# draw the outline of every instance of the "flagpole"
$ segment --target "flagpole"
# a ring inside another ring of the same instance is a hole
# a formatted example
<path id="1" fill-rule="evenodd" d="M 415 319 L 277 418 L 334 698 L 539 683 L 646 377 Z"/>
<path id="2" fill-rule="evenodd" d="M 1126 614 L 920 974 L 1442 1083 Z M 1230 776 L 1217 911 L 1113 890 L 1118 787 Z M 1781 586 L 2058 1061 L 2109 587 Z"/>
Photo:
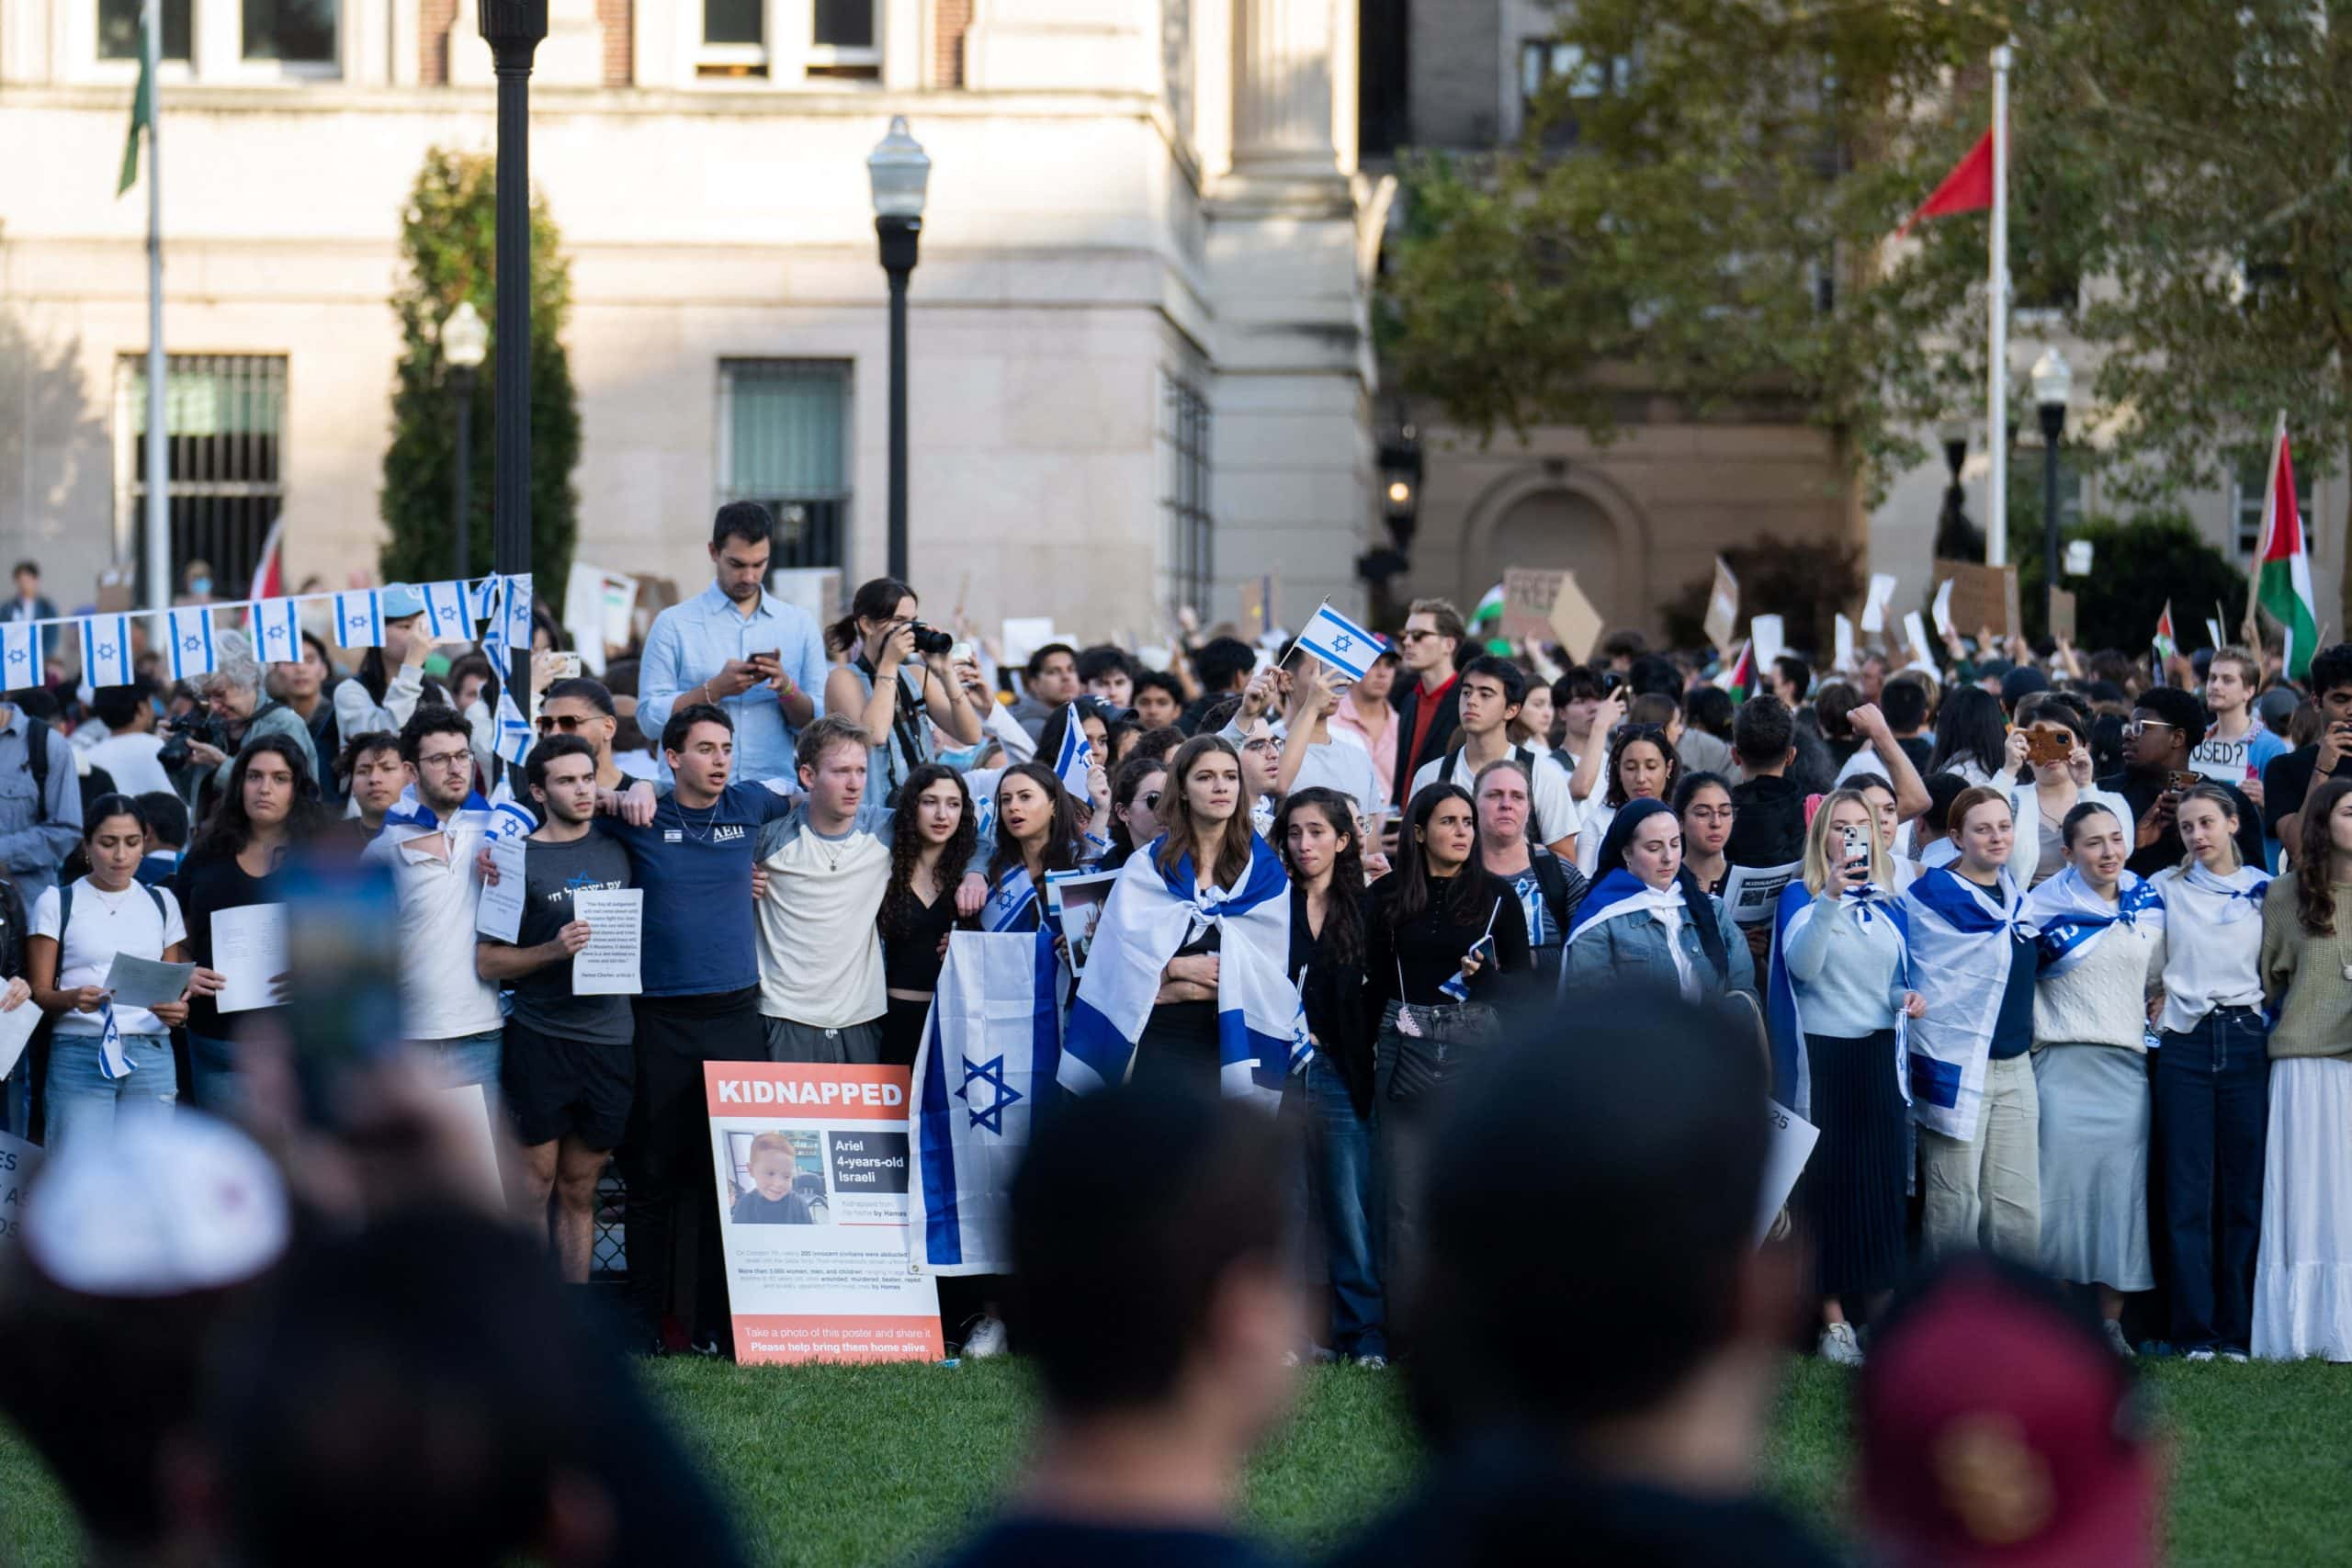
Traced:
<path id="1" fill-rule="evenodd" d="M 150 610 L 166 609 L 172 602 L 172 550 L 168 517 L 168 479 L 164 421 L 166 362 L 164 343 L 161 177 L 160 164 L 160 39 L 162 23 L 160 0 L 143 0 L 142 44 L 149 90 L 147 137 L 149 197 L 147 248 L 149 288 L 145 450 L 145 566 Z"/>
<path id="2" fill-rule="evenodd" d="M 2008 75 L 2012 61 L 2011 48 L 2007 43 L 1992 50 L 1993 89 L 1992 134 L 1993 144 L 1992 204 L 1989 239 L 1987 417 L 1988 489 L 1986 505 L 1986 564 L 1995 568 L 2006 565 L 2007 558 L 2006 486 L 2007 426 L 2007 344 L 2008 286 L 2007 265 L 2007 127 Z"/>

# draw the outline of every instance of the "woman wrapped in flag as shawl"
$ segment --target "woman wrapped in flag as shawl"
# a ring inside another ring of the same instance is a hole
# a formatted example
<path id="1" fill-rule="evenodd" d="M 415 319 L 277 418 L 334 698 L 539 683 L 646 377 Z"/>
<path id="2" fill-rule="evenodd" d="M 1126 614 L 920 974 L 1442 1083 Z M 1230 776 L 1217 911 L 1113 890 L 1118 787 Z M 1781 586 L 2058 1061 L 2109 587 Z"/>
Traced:
<path id="1" fill-rule="evenodd" d="M 994 932 L 1039 931 L 1046 923 L 1045 885 L 1049 873 L 1082 869 L 1097 858 L 1085 836 L 1086 821 L 1080 803 L 1047 764 L 1035 761 L 1008 766 L 996 781 L 994 823 L 995 847 L 987 873 L 990 892 L 979 918 L 982 930 Z"/>
<path id="2" fill-rule="evenodd" d="M 1309 1048 L 1299 994 L 1287 971 L 1290 928 L 1289 884 L 1277 857 L 1239 812 L 1243 786 L 1240 756 L 1229 743 L 1213 735 L 1188 740 L 1171 761 L 1161 806 L 1162 835 L 1125 862 L 1096 926 L 1087 968 L 1069 1008 L 1059 1075 L 1062 1086 L 1081 1092 L 1136 1077 L 1215 1085 L 1227 1096 L 1275 1098 L 1293 1066 L 1304 1064 Z"/>
<path id="3" fill-rule="evenodd" d="M 2067 813 L 2061 829 L 2067 867 L 2030 892 L 2023 915 L 2035 934 L 2038 975 L 2032 1059 L 2040 1113 L 2039 1148 L 2041 1224 L 2040 1267 L 2058 1279 L 2098 1287 L 2108 1335 L 2120 1351 L 2127 1348 L 2120 1325 L 2124 1293 L 2154 1288 L 2147 1212 L 2152 1095 L 2145 1058 L 2147 1001 L 2165 967 L 2165 908 L 2158 889 L 2125 868 L 2132 845 L 2132 829 L 2103 803 L 2086 800 Z"/>
<path id="4" fill-rule="evenodd" d="M 1931 1252 L 1983 1247 L 2030 1264 L 2040 1249 L 2038 1100 L 2027 1054 L 2031 1043 L 2035 955 L 2022 916 L 2023 890 L 2008 866 L 2017 836 L 2009 791 L 2007 787 L 1975 785 L 1954 798 L 1947 817 L 1958 858 L 1923 872 L 1904 897 L 1915 981 L 1927 1001 L 1927 1010 L 1907 1032 L 1909 1085 L 1920 1141 L 1926 1235 Z"/>
<path id="5" fill-rule="evenodd" d="M 1808 827 L 1801 881 L 1783 889 L 1777 915 L 1768 993 L 1775 1097 L 1820 1128 L 1796 1201 L 1814 1245 L 1816 1291 L 1822 1299 L 1821 1356 L 1835 1364 L 1859 1365 L 1862 1355 L 1846 1314 L 1850 1300 L 1891 1291 L 1905 1267 L 1905 1178 L 1908 1152 L 1904 1028 L 1926 1008 L 1910 977 L 1906 915 L 1890 889 L 1890 865 L 1871 803 L 1859 789 L 1840 789 L 1818 802 Z"/>
<path id="6" fill-rule="evenodd" d="M 1641 980 L 1675 988 L 1692 1000 L 1740 992 L 1753 1001 L 1756 989 L 1753 960 L 1747 945 L 1719 905 L 1682 863 L 1680 822 L 1664 800 L 1637 797 L 1618 810 L 1598 853 L 1596 878 L 1580 906 L 1562 968 L 1559 993 L 1564 998 L 1576 987 Z"/>

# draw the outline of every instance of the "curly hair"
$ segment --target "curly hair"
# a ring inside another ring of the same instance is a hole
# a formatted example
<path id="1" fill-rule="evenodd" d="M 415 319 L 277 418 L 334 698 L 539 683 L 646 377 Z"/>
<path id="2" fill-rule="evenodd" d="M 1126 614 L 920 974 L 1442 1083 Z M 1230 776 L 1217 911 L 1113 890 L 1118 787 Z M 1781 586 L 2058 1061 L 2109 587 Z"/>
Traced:
<path id="1" fill-rule="evenodd" d="M 1673 797 L 1682 769 L 1678 752 L 1667 739 L 1665 730 L 1661 727 L 1628 725 L 1619 730 L 1610 746 L 1603 804 L 1620 809 L 1631 799 L 1623 782 L 1620 767 L 1625 749 L 1633 743 L 1645 741 L 1654 745 L 1661 754 L 1667 773 L 1660 793 L 1661 800 Z"/>
<path id="2" fill-rule="evenodd" d="M 901 787 L 893 819 L 889 877 L 879 907 L 877 923 L 885 940 L 904 934 L 911 928 L 920 900 L 914 890 L 914 877 L 925 847 L 920 825 L 920 805 L 922 795 L 935 784 L 951 781 L 956 785 L 961 811 L 955 830 L 940 848 L 937 876 L 942 895 L 949 893 L 959 868 L 968 865 L 977 848 L 978 828 L 973 801 L 964 777 L 953 768 L 932 762 L 914 769 Z"/>

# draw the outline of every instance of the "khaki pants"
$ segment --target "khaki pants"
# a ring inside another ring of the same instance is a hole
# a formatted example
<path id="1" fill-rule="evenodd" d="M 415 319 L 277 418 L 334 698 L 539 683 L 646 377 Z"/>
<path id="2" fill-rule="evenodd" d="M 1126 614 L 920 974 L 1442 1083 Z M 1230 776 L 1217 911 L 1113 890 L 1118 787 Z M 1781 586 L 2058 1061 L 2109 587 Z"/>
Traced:
<path id="1" fill-rule="evenodd" d="M 1931 1258 L 1979 1247 L 2031 1266 L 2040 1257 L 2039 1101 L 2030 1053 L 1988 1063 L 1976 1137 L 1965 1142 L 1921 1127 L 1918 1140 L 1925 1200 L 1924 1239 Z"/>

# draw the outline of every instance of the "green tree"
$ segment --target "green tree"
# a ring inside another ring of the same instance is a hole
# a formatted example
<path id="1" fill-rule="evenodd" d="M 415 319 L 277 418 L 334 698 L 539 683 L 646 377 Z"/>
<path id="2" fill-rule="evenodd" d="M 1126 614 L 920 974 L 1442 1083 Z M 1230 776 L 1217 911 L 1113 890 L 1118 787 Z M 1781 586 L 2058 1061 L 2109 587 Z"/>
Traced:
<path id="1" fill-rule="evenodd" d="M 2086 539 L 2094 547 L 2093 570 L 2085 578 L 2062 577 L 2061 585 L 2076 596 L 2075 647 L 2086 652 L 2112 649 L 2141 657 L 2148 650 L 2160 612 L 2168 601 L 2172 605 L 2177 646 L 2186 653 L 2211 643 L 2203 625 L 2219 611 L 2225 638 L 2235 641 L 2245 614 L 2248 586 L 2245 575 L 2199 536 L 2188 517 L 2177 512 L 2152 512 L 2130 519 L 2092 515 L 2064 533 L 2066 540 Z M 2038 547 L 2018 556 L 2021 616 L 2029 638 L 2039 639 L 2047 628 L 2043 563 Z"/>
<path id="2" fill-rule="evenodd" d="M 402 216 L 401 248 L 406 273 L 390 300 L 404 344 L 391 397 L 392 438 L 385 456 L 379 507 L 388 529 L 379 566 L 387 581 L 439 581 L 455 570 L 453 372 L 439 354 L 439 325 L 462 299 L 470 299 L 493 331 L 492 356 L 480 371 L 467 409 L 472 450 L 469 576 L 486 574 L 492 565 L 495 323 L 495 164 L 492 156 L 429 149 Z M 581 450 L 577 400 L 561 337 L 571 303 L 568 265 L 560 254 L 559 235 L 542 199 L 532 204 L 532 569 L 536 592 L 551 602 L 560 599 L 576 542 L 578 497 L 571 478 Z"/>
<path id="3" fill-rule="evenodd" d="M 1986 217 L 1945 218 L 1895 245 L 1892 231 L 1989 124 L 1988 49 L 2015 40 L 2009 260 L 2017 304 L 2044 307 L 2101 355 L 2072 430 L 2097 430 L 2103 491 L 2134 509 L 2176 507 L 2184 491 L 2216 484 L 2227 461 L 2261 449 L 2280 409 L 2298 438 L 2298 473 L 2321 474 L 2352 434 L 2352 184 L 2337 127 L 2352 122 L 2352 6 L 2340 0 L 2179 6 L 2177 0 L 2025 0 L 2018 4 L 1790 5 L 1784 0 L 1577 0 L 1556 37 L 1593 69 L 1554 80 L 1521 142 L 1482 160 L 1408 159 L 1406 220 L 1380 299 L 1383 342 L 1404 383 L 1482 435 L 1555 421 L 1611 437 L 1629 384 L 1662 391 L 1699 415 L 1770 395 L 1835 434 L 1862 495 L 1925 457 L 1915 432 L 1982 405 Z M 2029 318 L 2012 326 L 2019 368 L 2038 336 Z"/>
<path id="4" fill-rule="evenodd" d="M 1769 533 L 1723 550 L 1723 558 L 1741 584 L 1742 615 L 1779 614 L 1790 649 L 1813 654 L 1826 665 L 1834 649 L 1834 616 L 1840 612 L 1852 612 L 1865 592 L 1858 548 L 1848 542 L 1783 541 Z M 1712 568 L 1705 576 L 1687 581 L 1662 612 L 1668 637 L 1675 647 L 1699 647 L 1704 642 L 1703 626 L 1713 580 Z"/>

